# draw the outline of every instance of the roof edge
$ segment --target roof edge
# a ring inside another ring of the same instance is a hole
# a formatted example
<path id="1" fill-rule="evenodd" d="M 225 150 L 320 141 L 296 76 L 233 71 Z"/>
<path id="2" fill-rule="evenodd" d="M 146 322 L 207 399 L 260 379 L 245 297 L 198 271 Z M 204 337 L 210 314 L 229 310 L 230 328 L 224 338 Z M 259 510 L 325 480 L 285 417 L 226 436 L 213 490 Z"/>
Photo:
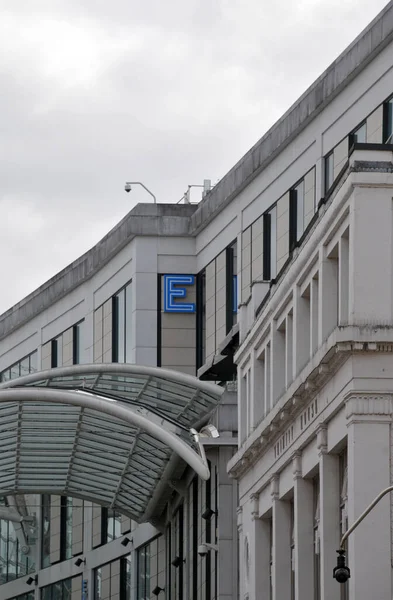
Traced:
<path id="1" fill-rule="evenodd" d="M 354 79 L 356 75 L 370 63 L 393 39 L 393 2 L 392 0 L 337 58 L 266 133 L 235 165 L 206 196 L 192 217 L 190 223 L 190 233 L 195 235 L 200 231 L 248 185 L 253 181 L 263 169 L 267 167 L 286 146 Z"/>

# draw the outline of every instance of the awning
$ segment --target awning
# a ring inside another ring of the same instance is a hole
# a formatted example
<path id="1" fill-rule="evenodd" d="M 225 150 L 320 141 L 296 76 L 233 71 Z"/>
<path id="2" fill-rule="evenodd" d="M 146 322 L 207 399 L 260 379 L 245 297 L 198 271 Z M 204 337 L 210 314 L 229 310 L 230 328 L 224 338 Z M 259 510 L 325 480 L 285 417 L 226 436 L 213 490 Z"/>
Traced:
<path id="1" fill-rule="evenodd" d="M 200 381 L 195 377 L 159 368 L 120 364 L 93 364 L 59 368 L 37 373 L 0 384 L 0 496 L 28 493 L 47 493 L 78 497 L 115 509 L 139 522 L 150 519 L 158 500 L 156 490 L 162 491 L 172 475 L 173 458 L 177 456 L 194 469 L 199 476 L 205 479 L 209 478 L 209 470 L 202 446 L 190 431 L 203 425 L 217 405 L 224 390 L 218 386 Z"/>

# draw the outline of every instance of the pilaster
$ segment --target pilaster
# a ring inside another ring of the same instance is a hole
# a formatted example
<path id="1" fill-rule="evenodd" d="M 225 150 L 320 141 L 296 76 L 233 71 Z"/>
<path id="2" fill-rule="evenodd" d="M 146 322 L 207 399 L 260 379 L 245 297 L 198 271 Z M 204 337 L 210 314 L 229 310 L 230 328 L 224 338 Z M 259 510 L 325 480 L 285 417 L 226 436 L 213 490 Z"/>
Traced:
<path id="1" fill-rule="evenodd" d="M 338 547 L 340 536 L 340 515 L 339 511 L 340 501 L 339 474 L 339 456 L 327 453 L 327 435 L 328 431 L 326 425 L 322 425 L 317 432 L 317 443 L 319 458 L 319 472 L 320 520 L 319 524 L 320 550 L 320 574 L 321 600 L 336 600 L 340 592 L 337 584 L 332 575 L 334 566 L 336 565 L 336 551 Z"/>
<path id="2" fill-rule="evenodd" d="M 289 599 L 291 596 L 291 551 L 290 547 L 291 533 L 291 524 L 290 503 L 279 499 L 279 479 L 276 474 L 271 481 L 271 487 L 273 518 L 273 570 L 272 574 L 273 586 L 273 600 Z"/>
<path id="3" fill-rule="evenodd" d="M 313 536 L 313 486 L 312 481 L 303 479 L 302 474 L 301 458 L 301 453 L 296 453 L 293 458 L 294 492 L 294 528 L 295 550 L 295 596 L 296 600 L 314 600 Z"/>
<path id="4" fill-rule="evenodd" d="M 351 393 L 346 396 L 346 409 L 348 433 L 348 522 L 350 526 L 380 492 L 390 484 L 390 435 L 392 412 L 392 398 L 391 394 Z M 385 496 L 350 536 L 348 540 L 348 558 L 351 575 L 349 586 L 349 600 L 381 600 L 392 597 L 391 568 L 390 498 Z"/>

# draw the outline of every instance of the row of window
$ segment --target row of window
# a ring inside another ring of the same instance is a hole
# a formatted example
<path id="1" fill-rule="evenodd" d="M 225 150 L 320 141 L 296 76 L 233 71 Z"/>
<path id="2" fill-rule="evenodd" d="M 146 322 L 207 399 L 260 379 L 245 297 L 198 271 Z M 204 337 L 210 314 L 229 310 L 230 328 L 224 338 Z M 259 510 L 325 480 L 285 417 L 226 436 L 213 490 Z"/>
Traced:
<path id="1" fill-rule="evenodd" d="M 382 126 L 382 137 L 381 142 L 384 144 L 389 144 L 393 143 L 393 97 L 383 103 L 382 117 L 383 121 Z M 327 154 L 324 160 L 324 174 L 325 178 L 324 183 L 324 190 L 326 194 L 333 184 L 335 179 L 334 174 L 334 150 L 333 150 Z M 348 152 L 355 143 L 367 143 L 367 121 L 365 120 L 350 133 L 348 137 Z"/>
<path id="2" fill-rule="evenodd" d="M 128 556 L 112 562 L 95 569 L 94 574 L 94 600 L 111 600 L 116 598 L 118 600 L 131 600 L 132 568 L 131 557 Z M 150 600 L 150 593 L 146 596 L 146 600 Z"/>
<path id="3" fill-rule="evenodd" d="M 11 521 L 0 520 L 0 585 L 27 575 L 35 570 L 35 566 L 32 555 L 22 553 L 21 548 L 24 544 L 24 540 L 19 540 L 14 525 Z M 5 500 L 1 499 L 0 505 L 5 506 Z"/>
<path id="4" fill-rule="evenodd" d="M 1 372 L 0 377 L 1 382 L 3 382 L 27 375 L 36 372 L 38 368 L 37 361 L 37 352 L 35 351 Z"/>
<path id="5" fill-rule="evenodd" d="M 307 577 L 313 577 L 314 587 L 314 600 L 321 600 L 321 565 L 320 542 L 320 481 L 318 473 L 313 479 L 313 573 L 308 573 Z M 341 535 L 346 531 L 348 526 L 347 513 L 347 483 L 348 479 L 347 456 L 346 450 L 339 456 L 339 466 L 340 496 L 338 500 L 340 515 L 340 527 Z M 295 589 L 295 575 L 296 571 L 295 548 L 295 513 L 294 498 L 289 501 L 290 515 L 290 530 L 289 541 L 291 560 L 291 571 L 286 576 L 290 578 L 291 600 L 295 600 L 296 596 Z M 273 563 L 274 559 L 273 536 L 273 518 L 269 517 L 270 533 L 270 598 L 273 598 Z M 349 600 L 348 583 L 341 585 L 339 590 L 340 600 Z M 249 555 L 248 547 L 245 548 L 245 569 L 247 570 Z M 279 575 L 285 577 L 285 573 Z"/>

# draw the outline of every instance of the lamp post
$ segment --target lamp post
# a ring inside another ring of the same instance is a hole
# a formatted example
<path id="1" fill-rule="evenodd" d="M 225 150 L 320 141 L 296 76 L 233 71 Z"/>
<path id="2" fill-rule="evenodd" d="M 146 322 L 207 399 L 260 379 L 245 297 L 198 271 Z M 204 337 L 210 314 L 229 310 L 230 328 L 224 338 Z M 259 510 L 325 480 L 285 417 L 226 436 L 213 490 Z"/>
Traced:
<path id="1" fill-rule="evenodd" d="M 344 534 L 341 539 L 339 548 L 337 551 L 338 555 L 337 561 L 337 565 L 333 570 L 333 577 L 340 583 L 345 583 L 350 577 L 350 570 L 345 563 L 345 551 L 344 546 L 346 541 L 351 534 L 385 495 L 393 491 L 393 486 L 389 486 L 380 492 L 377 496 L 352 525 Z"/>
<path id="2" fill-rule="evenodd" d="M 139 185 L 143 187 L 152 197 L 154 201 L 155 205 L 157 203 L 155 195 L 141 182 L 140 182 L 134 181 L 136 182 L 126 182 L 125 185 L 125 190 L 128 194 L 132 189 L 132 185 Z"/>

